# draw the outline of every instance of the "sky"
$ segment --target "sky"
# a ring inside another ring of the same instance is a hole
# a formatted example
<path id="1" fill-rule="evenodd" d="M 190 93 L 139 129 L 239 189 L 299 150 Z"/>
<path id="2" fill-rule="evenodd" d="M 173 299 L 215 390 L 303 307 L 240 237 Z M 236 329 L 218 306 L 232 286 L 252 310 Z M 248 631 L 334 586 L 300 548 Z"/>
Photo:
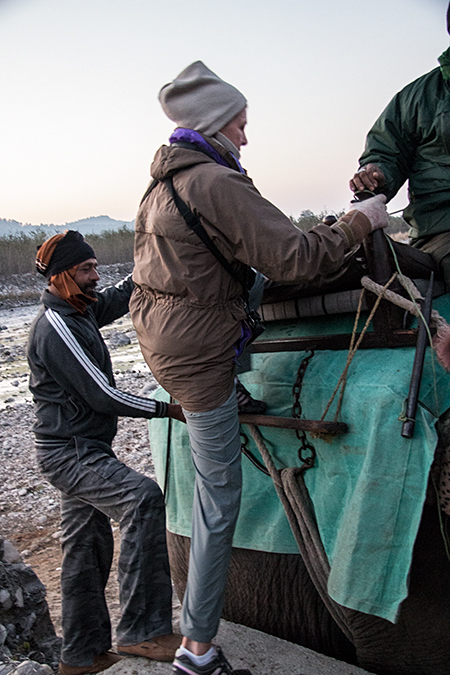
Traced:
<path id="1" fill-rule="evenodd" d="M 242 162 L 262 194 L 289 215 L 298 216 L 303 210 L 335 212 L 346 207 L 351 197 L 347 182 L 357 168 L 367 131 L 398 89 L 437 66 L 437 58 L 449 45 L 445 17 L 448 0 L 379 0 L 369 3 L 355 0 L 125 0 L 0 0 L 0 217 L 33 224 L 46 223 L 62 224 L 91 216 L 106 215 L 119 220 L 132 220 L 149 180 L 149 165 L 158 147 L 166 142 L 175 125 L 165 117 L 157 98 L 159 89 L 193 61 L 200 60 L 225 80 L 237 87 L 248 100 L 248 145 L 242 149 Z M 390 212 L 407 205 L 405 189 L 389 205 Z"/>

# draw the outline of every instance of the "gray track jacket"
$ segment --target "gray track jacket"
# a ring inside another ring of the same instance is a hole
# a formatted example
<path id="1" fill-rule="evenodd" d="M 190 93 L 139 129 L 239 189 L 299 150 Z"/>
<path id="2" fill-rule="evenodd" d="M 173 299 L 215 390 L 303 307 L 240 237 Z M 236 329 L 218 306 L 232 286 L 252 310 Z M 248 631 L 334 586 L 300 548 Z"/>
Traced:
<path id="1" fill-rule="evenodd" d="M 127 313 L 129 299 L 134 285 L 129 277 L 116 286 L 107 288 L 97 294 L 98 301 L 89 306 L 83 315 L 45 289 L 41 297 L 43 305 L 32 325 L 28 341 L 27 356 L 31 372 L 29 385 L 35 404 L 36 421 L 32 429 L 39 438 L 45 437 L 70 438 L 74 436 L 97 439 L 111 443 L 116 433 L 118 416 L 140 417 L 147 418 L 167 416 L 167 403 L 143 398 L 119 391 L 115 386 L 110 356 L 99 329 Z"/>

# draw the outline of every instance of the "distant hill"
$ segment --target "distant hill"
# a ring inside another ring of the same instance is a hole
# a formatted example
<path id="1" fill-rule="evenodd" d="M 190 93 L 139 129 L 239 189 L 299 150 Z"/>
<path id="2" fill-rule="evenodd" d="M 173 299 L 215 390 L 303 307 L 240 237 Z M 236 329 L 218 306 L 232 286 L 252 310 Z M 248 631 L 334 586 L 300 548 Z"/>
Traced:
<path id="1" fill-rule="evenodd" d="M 49 236 L 58 233 L 63 232 L 68 229 L 80 231 L 83 235 L 90 234 L 99 234 L 102 232 L 110 230 L 117 230 L 125 226 L 130 230 L 134 230 L 134 221 L 121 221 L 113 219 L 105 215 L 95 216 L 64 224 L 65 225 L 43 224 L 37 225 L 23 224 L 17 221 L 13 220 L 0 219 L 0 237 L 6 237 L 10 235 L 31 235 L 38 232 L 44 231 Z"/>

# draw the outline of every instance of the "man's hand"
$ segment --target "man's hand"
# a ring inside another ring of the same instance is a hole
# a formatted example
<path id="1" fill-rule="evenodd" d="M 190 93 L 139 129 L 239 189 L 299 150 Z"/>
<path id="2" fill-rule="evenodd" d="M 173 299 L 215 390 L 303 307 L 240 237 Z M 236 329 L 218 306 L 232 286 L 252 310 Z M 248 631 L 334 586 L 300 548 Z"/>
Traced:
<path id="1" fill-rule="evenodd" d="M 182 422 L 186 423 L 186 420 L 184 415 L 182 409 L 181 405 L 177 404 L 170 404 L 169 402 L 168 407 L 168 417 L 178 420 Z"/>
<path id="2" fill-rule="evenodd" d="M 379 194 L 366 200 L 352 202 L 349 206 L 349 211 L 356 210 L 365 214 L 370 221 L 373 231 L 377 229 L 386 227 L 388 224 L 388 215 L 385 204 L 386 204 L 386 195 Z"/>
<path id="3" fill-rule="evenodd" d="M 350 189 L 354 192 L 358 192 L 367 189 L 374 192 L 377 187 L 382 187 L 385 183 L 385 177 L 381 169 L 376 164 L 368 164 L 365 166 L 360 168 L 349 182 Z"/>

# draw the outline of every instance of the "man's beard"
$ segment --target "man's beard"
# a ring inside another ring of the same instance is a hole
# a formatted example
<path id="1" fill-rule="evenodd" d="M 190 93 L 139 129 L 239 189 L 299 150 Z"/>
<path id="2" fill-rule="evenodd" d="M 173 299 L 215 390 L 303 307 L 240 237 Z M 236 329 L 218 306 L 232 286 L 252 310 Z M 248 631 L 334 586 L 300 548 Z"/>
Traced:
<path id="1" fill-rule="evenodd" d="M 96 291 L 95 291 L 97 284 L 96 282 L 94 282 L 87 284 L 83 284 L 83 286 L 79 286 L 80 290 L 84 295 L 89 297 L 96 298 Z"/>

